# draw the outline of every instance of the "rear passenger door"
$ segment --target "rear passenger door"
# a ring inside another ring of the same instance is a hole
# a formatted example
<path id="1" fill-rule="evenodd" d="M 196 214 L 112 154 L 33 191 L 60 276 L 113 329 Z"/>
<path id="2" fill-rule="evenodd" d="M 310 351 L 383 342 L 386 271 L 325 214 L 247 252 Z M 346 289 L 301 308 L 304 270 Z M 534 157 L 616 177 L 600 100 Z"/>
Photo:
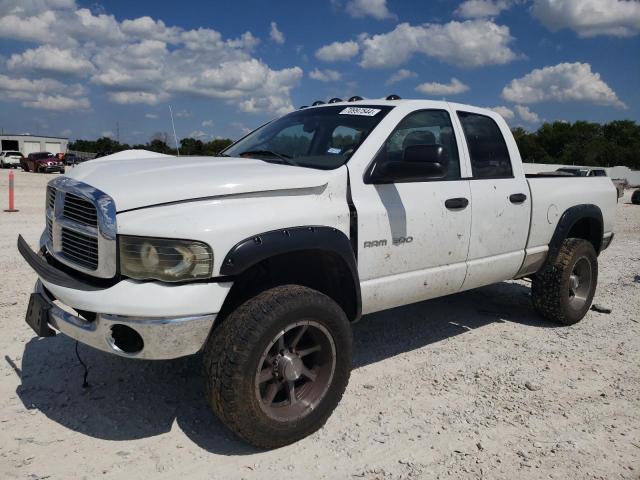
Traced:
<path id="1" fill-rule="evenodd" d="M 493 117 L 477 112 L 457 110 L 457 116 L 466 140 L 466 154 L 469 158 L 471 166 L 471 176 L 470 180 L 472 219 L 470 243 L 467 265 L 467 273 L 462 289 L 469 289 L 498 282 L 514 277 L 522 264 L 530 225 L 530 198 L 528 185 L 519 161 L 513 162 L 512 157 L 520 158 L 511 136 L 507 137 L 513 145 L 508 146 L 500 126 Z M 503 129 L 508 129 L 503 120 L 499 119 Z"/>

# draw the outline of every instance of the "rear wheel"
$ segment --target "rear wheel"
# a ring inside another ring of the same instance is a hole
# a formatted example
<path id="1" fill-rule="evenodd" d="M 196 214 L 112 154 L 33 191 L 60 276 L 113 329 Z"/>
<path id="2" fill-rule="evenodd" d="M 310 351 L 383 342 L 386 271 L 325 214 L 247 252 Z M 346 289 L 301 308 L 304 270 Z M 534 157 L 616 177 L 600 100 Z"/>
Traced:
<path id="1" fill-rule="evenodd" d="M 286 285 L 264 291 L 237 308 L 212 334 L 205 348 L 204 363 L 207 398 L 213 410 L 226 426 L 246 441 L 257 447 L 274 448 L 292 443 L 313 433 L 324 424 L 341 399 L 348 382 L 351 366 L 351 328 L 344 312 L 332 299 L 312 289 L 295 285 Z"/>
<path id="2" fill-rule="evenodd" d="M 631 200 L 633 204 L 640 204 L 640 190 L 635 190 L 632 195 Z"/>
<path id="3" fill-rule="evenodd" d="M 533 277 L 532 286 L 532 298 L 535 309 L 545 318 L 567 325 L 575 324 L 585 316 L 591 305 L 596 290 L 598 271 L 597 255 L 592 244 L 586 240 L 574 238 L 567 238 L 563 243 L 554 261 L 547 263 L 544 268 Z"/>

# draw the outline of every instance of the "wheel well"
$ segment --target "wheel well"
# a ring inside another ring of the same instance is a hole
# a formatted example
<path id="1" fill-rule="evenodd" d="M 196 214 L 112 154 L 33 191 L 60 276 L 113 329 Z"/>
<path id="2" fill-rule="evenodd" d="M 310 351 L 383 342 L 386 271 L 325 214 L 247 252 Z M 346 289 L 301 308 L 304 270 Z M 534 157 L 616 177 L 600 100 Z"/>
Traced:
<path id="1" fill-rule="evenodd" d="M 603 233 L 601 224 L 597 219 L 590 217 L 585 217 L 573 223 L 567 235 L 567 238 L 580 238 L 589 241 L 593 246 L 596 252 L 599 253 L 601 246 Z"/>
<path id="2" fill-rule="evenodd" d="M 223 319 L 240 305 L 250 298 L 267 289 L 286 284 L 295 284 L 312 288 L 332 298 L 344 311 L 351 322 L 358 319 L 360 312 L 359 287 L 347 263 L 340 255 L 328 251 L 316 250 L 304 250 L 272 256 L 254 265 L 237 276 L 218 316 Z"/>

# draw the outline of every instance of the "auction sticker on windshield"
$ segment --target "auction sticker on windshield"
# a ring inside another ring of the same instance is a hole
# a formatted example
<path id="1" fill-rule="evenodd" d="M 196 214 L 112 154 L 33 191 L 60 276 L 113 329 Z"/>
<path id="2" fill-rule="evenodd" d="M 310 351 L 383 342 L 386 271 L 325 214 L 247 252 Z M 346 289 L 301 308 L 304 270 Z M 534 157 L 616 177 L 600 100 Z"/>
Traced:
<path id="1" fill-rule="evenodd" d="M 373 108 L 354 107 L 348 107 L 338 113 L 342 114 L 349 115 L 374 116 L 382 110 Z"/>

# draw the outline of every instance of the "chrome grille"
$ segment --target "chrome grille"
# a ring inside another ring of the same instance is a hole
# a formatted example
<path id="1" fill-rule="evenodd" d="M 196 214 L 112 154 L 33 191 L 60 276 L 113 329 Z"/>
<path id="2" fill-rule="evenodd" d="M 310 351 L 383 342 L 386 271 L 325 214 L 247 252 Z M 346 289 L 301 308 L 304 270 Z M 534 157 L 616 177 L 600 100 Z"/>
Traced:
<path id="1" fill-rule="evenodd" d="M 97 238 L 74 231 L 67 228 L 63 227 L 61 231 L 61 239 L 62 253 L 70 260 L 88 269 L 93 270 L 97 269 L 99 260 L 98 253 L 98 243 Z"/>
<path id="2" fill-rule="evenodd" d="M 48 217 L 46 219 L 46 223 L 47 233 L 49 241 L 52 241 L 53 239 L 53 224 L 52 220 Z"/>
<path id="3" fill-rule="evenodd" d="M 47 187 L 47 207 L 51 209 L 53 209 L 55 204 L 56 193 L 56 189 L 52 187 Z"/>
<path id="4" fill-rule="evenodd" d="M 91 202 L 71 193 L 66 193 L 64 198 L 63 217 L 82 224 L 92 226 L 97 226 L 97 214 L 95 206 Z"/>
<path id="5" fill-rule="evenodd" d="M 117 271 L 116 232 L 116 212 L 114 200 L 103 192 L 87 184 L 65 176 L 60 176 L 50 182 L 46 192 L 46 227 L 43 237 L 47 251 L 60 262 L 81 272 L 101 278 L 113 278 Z"/>

